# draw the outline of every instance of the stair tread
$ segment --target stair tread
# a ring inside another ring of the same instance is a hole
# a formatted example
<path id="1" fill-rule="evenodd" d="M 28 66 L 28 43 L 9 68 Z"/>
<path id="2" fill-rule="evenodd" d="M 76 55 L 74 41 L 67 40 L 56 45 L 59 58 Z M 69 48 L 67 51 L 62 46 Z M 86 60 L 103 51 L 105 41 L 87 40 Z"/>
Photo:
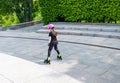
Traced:
<path id="1" fill-rule="evenodd" d="M 120 36 L 120 33 L 110 32 L 106 32 L 94 31 L 85 31 L 81 30 L 83 31 L 79 30 L 55 30 L 59 33 L 85 33 L 92 34 L 96 34 L 109 35 L 114 35 L 118 36 L 116 35 Z M 41 32 L 49 32 L 49 30 L 47 30 L 41 29 L 37 31 L 38 33 Z"/>

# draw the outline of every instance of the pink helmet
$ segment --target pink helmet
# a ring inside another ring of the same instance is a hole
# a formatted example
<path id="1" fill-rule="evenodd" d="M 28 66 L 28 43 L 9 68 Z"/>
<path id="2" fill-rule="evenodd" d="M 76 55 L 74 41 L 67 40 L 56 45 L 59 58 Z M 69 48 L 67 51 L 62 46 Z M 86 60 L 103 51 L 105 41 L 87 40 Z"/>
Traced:
<path id="1" fill-rule="evenodd" d="M 49 24 L 48 27 L 48 29 L 51 29 L 55 26 L 53 24 Z"/>

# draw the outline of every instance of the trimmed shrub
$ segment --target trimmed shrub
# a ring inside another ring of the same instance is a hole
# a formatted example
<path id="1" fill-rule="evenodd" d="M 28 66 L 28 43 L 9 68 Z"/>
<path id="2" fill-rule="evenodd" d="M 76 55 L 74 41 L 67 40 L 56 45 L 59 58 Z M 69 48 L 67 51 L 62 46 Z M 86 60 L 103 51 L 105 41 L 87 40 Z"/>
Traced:
<path id="1" fill-rule="evenodd" d="M 47 0 L 40 0 L 41 12 L 43 19 L 44 24 L 46 24 L 52 21 L 62 21 L 79 22 L 97 22 L 110 23 L 114 23 L 112 22 L 116 23 L 120 21 L 120 0 L 49 0 L 51 1 Z"/>

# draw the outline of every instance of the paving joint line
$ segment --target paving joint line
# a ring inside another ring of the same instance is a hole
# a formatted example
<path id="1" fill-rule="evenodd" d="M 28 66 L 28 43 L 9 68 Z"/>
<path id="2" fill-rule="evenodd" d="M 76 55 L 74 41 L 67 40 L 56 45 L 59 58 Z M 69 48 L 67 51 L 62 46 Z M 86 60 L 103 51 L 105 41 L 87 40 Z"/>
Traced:
<path id="1" fill-rule="evenodd" d="M 118 50 L 120 50 L 120 48 L 113 47 L 102 45 L 91 44 L 85 43 L 76 42 L 68 41 L 64 41 L 60 40 L 59 42 L 70 43 L 74 44 L 78 44 L 90 46 L 98 47 L 111 49 Z M 48 41 L 48 39 L 38 38 L 27 37 L 23 37 L 13 36 L 0 36 L 0 37 L 7 38 L 16 38 L 27 39 L 40 40 Z"/>

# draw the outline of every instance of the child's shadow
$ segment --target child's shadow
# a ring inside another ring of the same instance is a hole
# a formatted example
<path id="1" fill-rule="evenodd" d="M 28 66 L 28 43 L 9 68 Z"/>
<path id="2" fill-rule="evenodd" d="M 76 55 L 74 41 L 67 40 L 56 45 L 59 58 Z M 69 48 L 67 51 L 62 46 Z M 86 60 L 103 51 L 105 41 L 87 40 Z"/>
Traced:
<path id="1" fill-rule="evenodd" d="M 51 65 L 49 64 L 44 63 L 44 60 L 42 60 L 38 62 L 35 62 L 40 65 Z"/>
<path id="2" fill-rule="evenodd" d="M 55 58 L 51 60 L 53 61 L 50 62 L 50 64 L 44 63 L 44 60 L 41 60 L 37 62 L 36 63 L 40 65 L 50 65 L 52 63 L 59 63 L 63 60 L 58 60 Z"/>

